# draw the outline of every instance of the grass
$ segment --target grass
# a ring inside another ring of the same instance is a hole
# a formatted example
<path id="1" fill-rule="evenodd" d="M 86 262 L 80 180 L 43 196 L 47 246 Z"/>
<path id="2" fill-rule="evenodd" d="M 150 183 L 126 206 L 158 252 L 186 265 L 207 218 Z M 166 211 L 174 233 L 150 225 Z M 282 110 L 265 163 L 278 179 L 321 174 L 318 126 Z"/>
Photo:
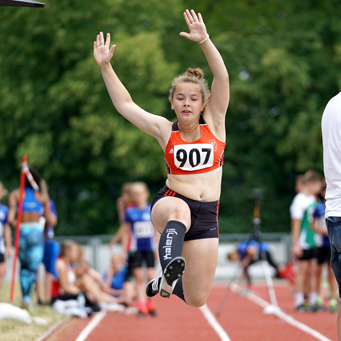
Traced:
<path id="1" fill-rule="evenodd" d="M 47 325 L 38 325 L 34 323 L 28 324 L 22 322 L 11 320 L 0 320 L 0 341 L 34 341 L 42 335 L 48 330 L 55 324 L 65 318 L 65 315 L 58 314 L 53 311 L 49 306 L 39 306 L 34 303 L 34 310 L 32 316 L 38 316 L 43 318 L 47 321 Z M 10 284 L 4 283 L 0 291 L 0 302 L 8 303 L 10 294 Z M 20 284 L 16 283 L 15 289 L 14 300 L 14 306 L 20 306 L 21 298 Z"/>

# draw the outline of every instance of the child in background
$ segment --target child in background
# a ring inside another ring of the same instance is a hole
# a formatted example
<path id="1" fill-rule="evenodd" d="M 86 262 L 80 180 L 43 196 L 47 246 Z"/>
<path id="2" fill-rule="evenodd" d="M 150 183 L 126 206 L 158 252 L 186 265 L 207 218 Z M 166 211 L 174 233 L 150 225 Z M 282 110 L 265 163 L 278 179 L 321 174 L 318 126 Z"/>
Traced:
<path id="1" fill-rule="evenodd" d="M 301 192 L 296 195 L 290 208 L 293 246 L 293 256 L 297 259 L 298 269 L 295 280 L 295 307 L 297 311 L 305 311 L 309 309 L 304 304 L 304 286 L 306 278 L 309 278 L 309 301 L 310 307 L 314 307 L 316 303 L 317 295 L 316 289 L 315 272 L 316 245 L 314 236 L 315 232 L 311 230 L 310 225 L 315 208 L 316 202 L 315 196 L 320 192 L 322 183 L 322 177 L 318 172 L 310 170 L 305 173 L 302 179 L 303 181 L 303 186 Z"/>
<path id="2" fill-rule="evenodd" d="M 125 216 L 126 224 L 126 229 L 130 234 L 130 250 L 129 261 L 136 284 L 139 316 L 143 316 L 149 313 L 149 314 L 156 317 L 156 313 L 154 303 L 152 299 L 146 297 L 144 280 L 145 274 L 143 268 L 144 262 L 147 268 L 146 273 L 147 280 L 150 281 L 155 277 L 155 269 L 156 245 L 155 230 L 151 221 L 150 213 L 151 207 L 148 202 L 149 192 L 147 185 L 143 182 L 136 182 L 131 185 L 131 193 L 133 202 L 136 206 L 127 208 Z"/>
<path id="3" fill-rule="evenodd" d="M 124 286 L 126 269 L 122 255 L 118 254 L 113 254 L 111 257 L 111 267 L 104 273 L 103 278 L 104 284 L 103 288 L 105 292 L 113 296 L 117 299 L 118 303 L 125 303 L 125 290 Z M 132 295 L 133 297 L 135 294 L 135 289 Z"/>
<path id="4" fill-rule="evenodd" d="M 317 269 L 316 273 L 317 289 L 318 296 L 317 303 L 318 308 L 322 308 L 323 304 L 323 297 L 321 294 L 321 283 L 323 267 L 325 265 L 327 266 L 328 276 L 328 281 L 330 289 L 330 293 L 329 308 L 331 312 L 335 313 L 337 312 L 338 304 L 337 298 L 338 296 L 338 288 L 336 280 L 330 264 L 331 253 L 329 240 L 327 228 L 325 220 L 325 202 L 326 184 L 324 180 L 322 187 L 321 194 L 320 192 L 321 201 L 317 203 L 313 216 L 313 220 L 311 224 L 311 229 L 318 233 L 317 244 Z"/>

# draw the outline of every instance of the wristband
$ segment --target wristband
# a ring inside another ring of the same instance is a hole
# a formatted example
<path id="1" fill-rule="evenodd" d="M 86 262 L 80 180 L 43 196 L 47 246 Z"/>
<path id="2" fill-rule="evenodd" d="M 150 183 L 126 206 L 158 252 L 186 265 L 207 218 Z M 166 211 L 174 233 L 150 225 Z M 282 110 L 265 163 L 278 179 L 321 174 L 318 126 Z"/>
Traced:
<path id="1" fill-rule="evenodd" d="M 209 34 L 207 34 L 207 37 L 198 43 L 201 44 L 208 40 L 209 38 Z"/>

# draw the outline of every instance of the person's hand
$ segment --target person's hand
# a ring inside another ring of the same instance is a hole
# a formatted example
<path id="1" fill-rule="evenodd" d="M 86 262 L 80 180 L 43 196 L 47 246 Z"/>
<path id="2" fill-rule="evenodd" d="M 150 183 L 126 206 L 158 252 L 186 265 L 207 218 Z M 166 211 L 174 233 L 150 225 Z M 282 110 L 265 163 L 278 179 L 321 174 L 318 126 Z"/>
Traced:
<path id="1" fill-rule="evenodd" d="M 207 32 L 206 27 L 203 21 L 202 17 L 200 13 L 198 13 L 198 17 L 193 9 L 191 12 L 187 9 L 184 13 L 184 17 L 190 31 L 190 33 L 182 32 L 179 35 L 187 38 L 195 42 L 200 42 L 206 38 L 207 36 Z"/>
<path id="2" fill-rule="evenodd" d="M 12 254 L 12 250 L 11 247 L 7 247 L 6 250 L 6 254 L 7 258 L 11 258 Z"/>
<path id="3" fill-rule="evenodd" d="M 110 42 L 110 35 L 108 32 L 106 38 L 106 42 L 104 42 L 104 39 L 103 32 L 99 32 L 101 33 L 97 36 L 95 43 L 94 41 L 94 57 L 97 63 L 100 67 L 104 65 L 109 63 L 113 55 L 116 45 L 113 45 L 109 50 Z"/>
<path id="4" fill-rule="evenodd" d="M 292 249 L 292 250 L 294 257 L 298 258 L 302 256 L 302 249 L 298 246 L 300 245 L 294 245 Z"/>

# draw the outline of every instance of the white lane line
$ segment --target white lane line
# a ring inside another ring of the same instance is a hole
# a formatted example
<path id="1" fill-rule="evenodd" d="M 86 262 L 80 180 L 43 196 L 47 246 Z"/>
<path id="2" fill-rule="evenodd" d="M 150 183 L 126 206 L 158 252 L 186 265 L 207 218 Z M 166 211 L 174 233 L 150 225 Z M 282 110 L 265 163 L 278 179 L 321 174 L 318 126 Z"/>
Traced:
<path id="1" fill-rule="evenodd" d="M 300 322 L 296 320 L 291 316 L 287 314 L 280 310 L 276 311 L 276 316 L 291 325 L 311 335 L 317 339 L 321 341 L 332 341 L 325 336 L 323 335 L 319 332 Z M 263 308 L 266 308 L 272 306 L 271 304 L 253 293 L 248 293 L 245 297 Z M 235 284 L 231 286 L 231 290 L 237 294 L 239 286 Z"/>
<path id="2" fill-rule="evenodd" d="M 94 317 L 83 330 L 79 335 L 75 341 L 82 341 L 86 340 L 86 339 L 93 330 L 100 322 L 106 315 L 106 312 L 101 311 L 94 316 Z"/>
<path id="3" fill-rule="evenodd" d="M 71 318 L 72 317 L 68 316 L 66 318 L 58 322 L 51 327 L 50 327 L 48 331 L 45 332 L 45 333 L 35 340 L 36 341 L 44 341 L 46 339 L 63 324 L 70 320 Z"/>
<path id="4" fill-rule="evenodd" d="M 231 340 L 225 331 L 218 322 L 206 304 L 204 306 L 200 307 L 200 309 L 204 316 L 215 331 L 218 335 L 222 341 L 231 341 Z"/>

